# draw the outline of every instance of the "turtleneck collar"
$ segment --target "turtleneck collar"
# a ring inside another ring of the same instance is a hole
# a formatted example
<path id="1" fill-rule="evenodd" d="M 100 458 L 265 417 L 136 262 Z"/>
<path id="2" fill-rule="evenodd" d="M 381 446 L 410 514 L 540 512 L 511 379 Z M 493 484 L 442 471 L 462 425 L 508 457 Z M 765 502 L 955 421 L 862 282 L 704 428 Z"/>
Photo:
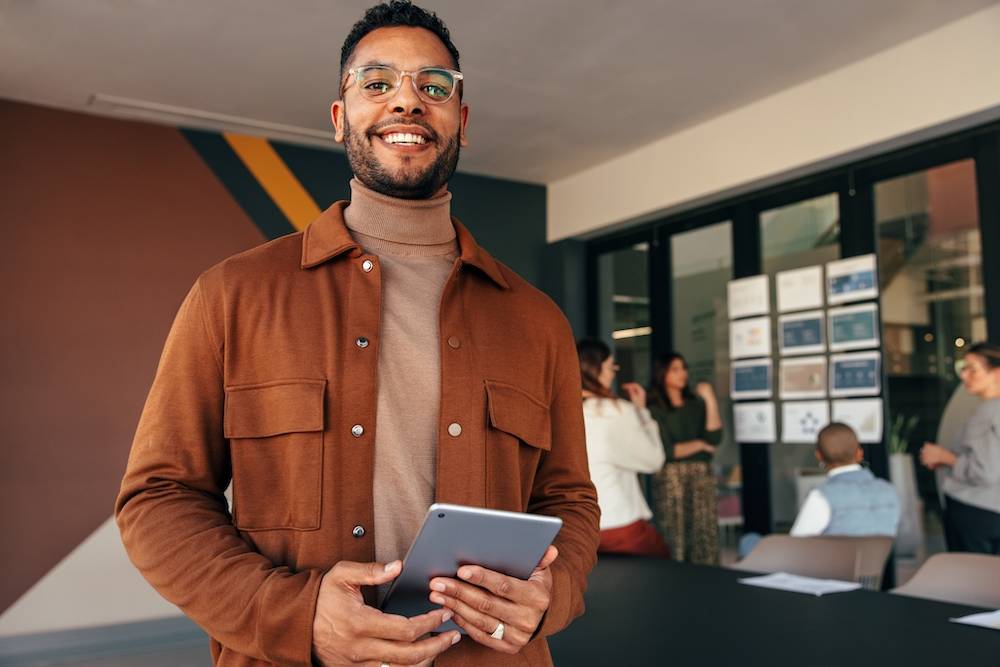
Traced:
<path id="1" fill-rule="evenodd" d="M 351 178 L 351 202 L 344 210 L 345 225 L 362 245 L 400 254 L 437 254 L 442 248 L 454 249 L 456 245 L 456 232 L 450 216 L 451 192 L 423 200 L 412 200 L 390 197 L 367 188 L 357 178 Z"/>

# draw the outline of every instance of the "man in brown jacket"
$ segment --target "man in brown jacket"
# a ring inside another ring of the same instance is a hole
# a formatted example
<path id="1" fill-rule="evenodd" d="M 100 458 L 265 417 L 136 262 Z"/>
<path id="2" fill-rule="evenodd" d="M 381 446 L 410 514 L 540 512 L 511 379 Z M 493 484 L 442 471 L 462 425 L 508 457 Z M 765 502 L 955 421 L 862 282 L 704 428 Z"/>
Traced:
<path id="1" fill-rule="evenodd" d="M 599 513 L 585 455 L 579 370 L 570 326 L 551 301 L 485 252 L 451 215 L 447 182 L 454 172 L 467 121 L 457 52 L 441 20 L 406 1 L 372 7 L 353 29 L 342 47 L 341 97 L 332 106 L 333 124 L 354 172 L 351 201 L 335 203 L 302 233 L 289 235 L 229 259 L 203 273 L 192 288 L 173 323 L 136 435 L 115 512 L 129 557 L 152 585 L 209 632 L 215 665 L 507 665 L 512 653 L 531 666 L 552 664 L 545 639 L 582 613 L 586 578 L 595 561 Z M 441 608 L 411 619 L 381 613 L 372 605 L 391 582 L 428 506 L 435 501 L 553 515 L 563 519 L 563 530 L 527 582 L 471 565 L 429 583 L 428 596 Z M 449 617 L 467 632 L 427 635 Z M 231 513 L 223 494 L 232 481 Z"/>

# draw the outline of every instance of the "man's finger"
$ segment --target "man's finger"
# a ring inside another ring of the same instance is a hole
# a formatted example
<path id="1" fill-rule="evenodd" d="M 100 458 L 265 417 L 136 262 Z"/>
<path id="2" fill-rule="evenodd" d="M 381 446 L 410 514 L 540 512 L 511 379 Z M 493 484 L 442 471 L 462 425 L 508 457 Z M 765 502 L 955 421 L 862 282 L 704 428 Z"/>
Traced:
<path id="1" fill-rule="evenodd" d="M 412 642 L 425 635 L 436 630 L 440 625 L 451 618 L 453 612 L 449 609 L 437 609 L 427 613 L 409 618 L 400 615 L 386 614 L 370 607 L 364 606 L 356 613 L 356 624 L 362 634 L 370 638 L 403 642 Z"/>
<path id="2" fill-rule="evenodd" d="M 458 586 L 449 586 L 449 592 L 445 593 L 434 591 L 428 596 L 433 603 L 443 605 L 455 612 L 456 618 L 460 616 L 484 630 L 489 634 L 496 630 L 497 622 L 504 622 L 508 629 L 520 628 L 526 633 L 533 630 L 533 607 L 519 606 L 506 600 L 499 598 L 484 590 L 471 586 L 459 584 Z"/>
<path id="3" fill-rule="evenodd" d="M 536 571 L 548 568 L 557 558 L 559 554 L 558 550 L 554 545 L 550 545 L 547 549 L 542 559 L 535 569 Z"/>
<path id="4" fill-rule="evenodd" d="M 460 639 L 461 635 L 456 631 L 451 631 L 443 634 L 412 642 L 396 642 L 378 639 L 362 639 L 357 644 L 354 657 L 358 658 L 357 663 L 370 660 L 378 663 L 389 663 L 395 665 L 414 665 L 434 658 L 449 648 Z"/>
<path id="5" fill-rule="evenodd" d="M 512 577 L 479 566 L 467 565 L 459 568 L 457 574 L 458 578 L 475 586 L 491 592 L 498 597 L 517 602 L 523 602 L 526 598 L 528 582 Z M 444 578 L 439 578 L 431 581 L 431 590 L 437 590 L 434 583 L 442 583 L 449 589 L 458 582 Z M 456 594 L 449 590 L 442 590 L 450 594 Z M 459 592 L 458 597 L 464 597 Z"/>
<path id="6" fill-rule="evenodd" d="M 341 581 L 348 584 L 375 586 L 390 582 L 398 576 L 401 570 L 401 562 L 397 560 L 386 564 L 376 563 L 364 563 L 349 561 L 339 561 L 330 571 Z"/>
<path id="7" fill-rule="evenodd" d="M 495 650 L 510 654 L 517 653 L 521 647 L 508 642 L 509 637 L 508 632 L 510 631 L 505 630 L 505 636 L 504 640 L 497 640 L 492 637 L 490 632 L 486 632 L 467 619 L 460 616 L 455 616 L 455 623 L 464 630 L 472 640 L 482 645 Z"/>

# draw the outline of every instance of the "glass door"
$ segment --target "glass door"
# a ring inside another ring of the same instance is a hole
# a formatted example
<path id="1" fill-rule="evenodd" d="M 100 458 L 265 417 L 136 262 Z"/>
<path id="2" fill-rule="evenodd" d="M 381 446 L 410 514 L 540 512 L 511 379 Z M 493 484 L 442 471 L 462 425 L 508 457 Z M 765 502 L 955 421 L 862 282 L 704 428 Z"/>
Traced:
<path id="1" fill-rule="evenodd" d="M 772 313 L 778 301 L 775 288 L 777 272 L 825 264 L 840 257 L 840 219 L 839 198 L 837 193 L 830 193 L 762 211 L 759 215 L 762 267 L 763 272 L 770 277 Z M 811 479 L 815 481 L 817 464 L 814 454 L 814 444 L 794 444 L 782 442 L 780 429 L 778 441 L 771 449 L 770 459 L 771 475 L 771 510 L 773 527 L 779 531 L 786 531 L 795 520 L 801 499 Z M 779 354 L 777 316 L 772 321 L 772 345 L 775 377 L 779 377 L 782 360 Z M 783 428 L 781 408 L 778 412 L 779 426 Z M 775 382 L 776 397 L 779 382 Z"/>
<path id="2" fill-rule="evenodd" d="M 651 371 L 651 350 L 652 330 L 650 310 L 649 279 L 649 242 L 642 242 L 600 254 L 597 258 L 598 320 L 598 335 L 611 346 L 620 369 L 617 378 L 618 383 L 639 382 L 644 386 L 648 385 Z"/>
<path id="3" fill-rule="evenodd" d="M 961 411 L 972 409 L 976 400 L 960 388 L 958 369 L 964 348 L 987 338 L 982 246 L 974 159 L 965 159 L 874 183 L 874 207 L 878 246 L 885 359 L 888 387 L 888 424 L 892 476 L 903 497 L 903 515 L 896 544 L 898 584 L 906 581 L 928 555 L 945 550 L 934 475 L 920 465 L 915 456 L 923 442 L 956 436 L 940 428 L 944 412 L 952 401 L 952 421 L 961 423 Z M 917 494 L 906 480 L 912 480 L 915 474 Z"/>
<path id="4" fill-rule="evenodd" d="M 736 560 L 736 548 L 743 519 L 740 497 L 742 481 L 739 453 L 732 440 L 732 426 L 728 423 L 731 410 L 729 395 L 729 364 L 727 298 L 727 283 L 732 277 L 733 256 L 732 239 L 732 222 L 729 220 L 670 235 L 670 265 L 671 323 L 673 347 L 688 362 L 691 387 L 706 381 L 714 387 L 723 421 L 724 434 L 713 461 L 719 489 L 718 518 L 722 565 Z"/>

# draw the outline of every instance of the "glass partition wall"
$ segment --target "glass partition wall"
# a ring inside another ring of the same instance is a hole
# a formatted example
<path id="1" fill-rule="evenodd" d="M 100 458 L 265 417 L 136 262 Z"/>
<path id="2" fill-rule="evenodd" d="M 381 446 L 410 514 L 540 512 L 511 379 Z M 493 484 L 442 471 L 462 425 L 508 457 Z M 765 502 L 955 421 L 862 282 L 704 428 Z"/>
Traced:
<path id="1" fill-rule="evenodd" d="M 774 278 L 778 272 L 871 253 L 877 256 L 885 413 L 883 442 L 864 446 L 874 474 L 912 477 L 919 508 L 919 547 L 905 554 L 902 534 L 896 550 L 913 562 L 940 548 L 940 529 L 934 525 L 937 490 L 932 476 L 913 463 L 921 442 L 938 439 L 942 413 L 958 387 L 957 367 L 965 347 L 978 340 L 1000 340 L 1000 122 L 744 195 L 588 243 L 590 298 L 588 332 L 613 344 L 622 367 L 621 379 L 648 383 L 653 358 L 674 349 L 689 358 L 692 382 L 711 381 L 720 399 L 727 436 L 716 460 L 721 499 L 728 489 L 743 489 L 734 525 L 762 532 L 787 530 L 798 511 L 798 478 L 815 466 L 811 445 L 780 443 L 781 400 L 775 387 L 779 442 L 755 445 L 734 442 L 729 394 L 728 322 L 725 291 L 727 280 L 763 274 L 770 276 L 773 319 L 775 314 Z M 901 455 L 890 458 L 890 447 L 910 461 L 906 472 L 897 474 Z"/>
<path id="2" fill-rule="evenodd" d="M 778 304 L 775 286 L 777 272 L 820 265 L 840 258 L 840 214 L 838 196 L 835 192 L 790 203 L 759 212 L 761 246 L 762 272 L 769 276 L 771 304 Z M 782 443 L 779 430 L 779 440 L 771 450 L 771 515 L 775 529 L 784 531 L 791 527 L 798 510 L 799 498 L 805 488 L 800 480 L 806 476 L 815 476 L 817 465 L 812 445 Z M 778 326 L 772 326 L 772 350 L 778 350 Z M 775 377 L 778 369 L 776 360 Z"/>

